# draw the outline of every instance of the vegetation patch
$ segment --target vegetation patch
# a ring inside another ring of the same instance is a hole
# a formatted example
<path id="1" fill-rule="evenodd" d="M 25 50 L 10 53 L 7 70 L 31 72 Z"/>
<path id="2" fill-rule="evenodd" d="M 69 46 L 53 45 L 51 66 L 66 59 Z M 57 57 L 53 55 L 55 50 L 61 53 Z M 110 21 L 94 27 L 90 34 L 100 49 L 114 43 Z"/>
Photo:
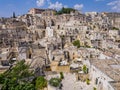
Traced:
<path id="1" fill-rule="evenodd" d="M 65 78 L 64 77 L 63 72 L 60 72 L 60 78 L 61 80 Z"/>
<path id="2" fill-rule="evenodd" d="M 43 88 L 47 87 L 47 81 L 44 77 L 40 76 L 36 79 L 36 89 L 45 89 Z"/>
<path id="3" fill-rule="evenodd" d="M 93 90 L 97 90 L 97 88 L 95 87 L 93 87 Z"/>
<path id="4" fill-rule="evenodd" d="M 58 87 L 60 85 L 61 81 L 59 78 L 51 78 L 49 82 L 51 86 Z"/>
<path id="5" fill-rule="evenodd" d="M 0 75 L 0 84 L 2 84 L 2 90 L 35 90 L 34 84 L 29 81 L 29 77 L 32 77 L 33 75 L 34 74 L 30 71 L 29 70 L 29 66 L 25 64 L 25 61 L 23 60 L 19 62 L 17 62 L 17 64 L 4 73 Z"/>
<path id="6" fill-rule="evenodd" d="M 57 12 L 56 11 L 56 15 L 67 14 L 71 14 L 69 13 L 73 11 L 74 13 L 75 11 L 75 9 L 71 8 L 65 8 L 63 7 L 62 9 Z"/>
<path id="7" fill-rule="evenodd" d="M 115 27 L 113 27 L 112 30 L 119 30 L 119 28 Z"/>
<path id="8" fill-rule="evenodd" d="M 80 42 L 81 41 L 77 40 L 73 42 L 73 45 L 78 47 L 76 48 L 80 48 Z"/>
<path id="9" fill-rule="evenodd" d="M 83 65 L 83 71 L 86 75 L 88 72 L 88 70 L 86 65 Z"/>
<path id="10" fill-rule="evenodd" d="M 89 85 L 90 84 L 90 80 L 88 79 L 86 79 L 86 84 Z"/>

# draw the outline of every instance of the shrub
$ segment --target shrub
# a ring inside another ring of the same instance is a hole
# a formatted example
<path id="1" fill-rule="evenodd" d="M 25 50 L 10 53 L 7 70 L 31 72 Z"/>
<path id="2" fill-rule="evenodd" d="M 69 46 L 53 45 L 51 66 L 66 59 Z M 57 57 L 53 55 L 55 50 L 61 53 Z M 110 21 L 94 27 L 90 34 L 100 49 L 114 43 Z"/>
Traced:
<path id="1" fill-rule="evenodd" d="M 89 85 L 90 84 L 90 80 L 88 79 L 86 79 L 86 84 Z"/>
<path id="2" fill-rule="evenodd" d="M 87 69 L 86 65 L 83 65 L 83 72 L 86 73 L 87 73 Z"/>
<path id="3" fill-rule="evenodd" d="M 61 80 L 58 78 L 51 78 L 49 82 L 51 86 L 58 87 L 60 84 Z"/>
<path id="4" fill-rule="evenodd" d="M 76 48 L 80 48 L 80 42 L 81 41 L 77 40 L 73 42 L 73 45 L 78 47 Z"/>
<path id="5" fill-rule="evenodd" d="M 60 72 L 60 79 L 64 79 L 64 77 L 63 72 Z"/>
<path id="6" fill-rule="evenodd" d="M 114 27 L 111 29 L 115 30 L 119 30 L 119 28 Z"/>
<path id="7" fill-rule="evenodd" d="M 95 87 L 93 87 L 93 90 L 97 90 L 97 88 Z"/>
<path id="8" fill-rule="evenodd" d="M 47 87 L 47 81 L 43 76 L 39 76 L 36 80 L 36 89 L 42 89 L 46 87 Z"/>

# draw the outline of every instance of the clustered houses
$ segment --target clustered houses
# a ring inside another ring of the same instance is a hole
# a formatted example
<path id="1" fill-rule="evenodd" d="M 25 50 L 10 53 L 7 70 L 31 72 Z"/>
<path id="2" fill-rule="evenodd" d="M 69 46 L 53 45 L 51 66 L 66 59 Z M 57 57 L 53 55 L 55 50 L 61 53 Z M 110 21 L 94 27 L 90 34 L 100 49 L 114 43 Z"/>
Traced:
<path id="1" fill-rule="evenodd" d="M 111 20 L 111 24 L 116 27 L 120 28 L 120 14 L 118 13 L 103 13 Z"/>
<path id="2" fill-rule="evenodd" d="M 63 72 L 66 76 L 64 77 L 68 78 L 67 73 L 71 74 L 76 77 L 73 81 L 75 81 L 74 85 L 78 83 L 78 88 L 80 85 L 81 90 L 93 90 L 93 88 L 97 88 L 97 90 L 120 90 L 120 21 L 120 13 L 106 13 L 88 12 L 84 15 L 76 10 L 69 13 L 71 14 L 64 14 L 56 15 L 57 11 L 50 9 L 41 9 L 33 8 L 29 10 L 28 14 L 23 15 L 15 18 L 1 18 L 0 21 L 0 73 L 1 73 L 10 68 L 11 62 L 15 62 L 16 60 L 20 60 L 24 59 L 31 67 L 34 71 L 36 76 L 42 75 L 46 75 L 46 77 L 52 76 L 51 72 L 52 73 L 57 72 L 55 73 Z M 63 90 L 66 90 L 67 84 L 73 80 L 69 81 L 65 80 L 62 81 L 63 85 Z M 80 82 L 84 82 L 88 79 L 90 83 L 88 83 L 82 86 Z"/>

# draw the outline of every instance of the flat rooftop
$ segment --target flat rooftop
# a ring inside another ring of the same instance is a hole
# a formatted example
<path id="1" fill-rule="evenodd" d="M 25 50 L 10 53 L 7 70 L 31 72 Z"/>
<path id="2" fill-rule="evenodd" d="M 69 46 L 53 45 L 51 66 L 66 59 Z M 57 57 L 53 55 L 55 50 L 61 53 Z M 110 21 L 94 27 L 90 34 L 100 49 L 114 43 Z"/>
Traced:
<path id="1" fill-rule="evenodd" d="M 112 82 L 110 83 L 114 88 L 116 90 L 120 90 L 120 82 Z"/>
<path id="2" fill-rule="evenodd" d="M 110 60 L 105 60 L 107 59 L 101 60 L 99 60 L 95 59 L 97 60 L 93 59 L 95 60 L 90 60 L 91 64 L 95 66 L 97 68 L 102 72 L 115 81 L 120 81 L 120 67 L 119 69 L 120 65 L 120 61 L 112 59 Z"/>

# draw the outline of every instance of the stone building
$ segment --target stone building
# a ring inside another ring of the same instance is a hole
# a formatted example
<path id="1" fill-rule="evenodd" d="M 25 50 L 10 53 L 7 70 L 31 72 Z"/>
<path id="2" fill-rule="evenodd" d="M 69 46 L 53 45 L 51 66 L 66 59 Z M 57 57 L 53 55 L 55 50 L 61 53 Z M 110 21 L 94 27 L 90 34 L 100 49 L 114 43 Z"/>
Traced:
<path id="1" fill-rule="evenodd" d="M 33 8 L 31 8 L 28 13 L 29 14 L 35 15 L 36 14 L 41 14 L 44 10 L 45 12 L 45 9 Z"/>
<path id="2" fill-rule="evenodd" d="M 108 18 L 109 16 L 109 18 L 111 21 L 112 26 L 115 27 L 120 28 L 120 13 L 105 13 Z"/>
<path id="3" fill-rule="evenodd" d="M 104 59 L 105 60 L 91 60 L 90 63 L 91 63 L 90 76 L 91 81 L 93 84 L 93 85 L 97 87 L 97 90 L 119 90 L 120 88 L 118 84 L 119 82 L 120 84 L 120 77 L 119 79 L 120 75 L 119 71 L 120 63 L 118 63 L 120 62 L 116 63 L 117 61 L 113 59 L 112 60 L 108 60 Z"/>
<path id="4" fill-rule="evenodd" d="M 41 15 L 44 20 L 45 20 L 46 24 L 46 26 L 51 27 L 49 26 L 54 26 L 55 24 L 55 15 L 56 11 L 52 9 L 45 9 L 44 13 L 43 11 Z"/>

